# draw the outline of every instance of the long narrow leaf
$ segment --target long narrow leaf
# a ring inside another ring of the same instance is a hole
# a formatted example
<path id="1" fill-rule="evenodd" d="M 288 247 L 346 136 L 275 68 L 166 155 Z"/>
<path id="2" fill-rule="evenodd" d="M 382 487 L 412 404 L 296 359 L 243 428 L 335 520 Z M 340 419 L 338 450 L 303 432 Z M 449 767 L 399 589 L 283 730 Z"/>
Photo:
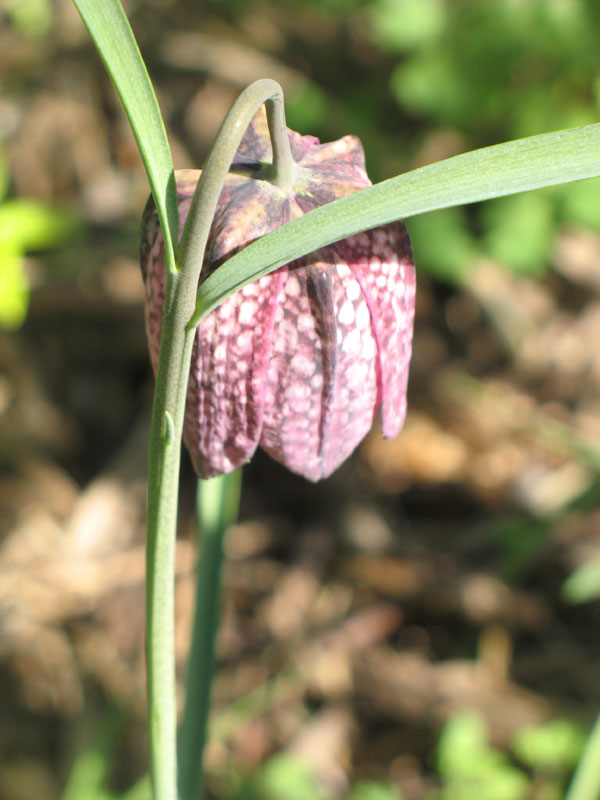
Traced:
<path id="1" fill-rule="evenodd" d="M 314 210 L 282 226 L 249 245 L 222 265 L 200 286 L 195 322 L 239 288 L 278 267 L 326 245 L 359 232 L 403 218 L 430 211 L 600 175 L 600 123 L 541 135 L 489 147 L 459 155 L 387 180 Z"/>
<path id="2" fill-rule="evenodd" d="M 137 142 L 154 198 L 165 240 L 167 264 L 173 269 L 177 242 L 177 200 L 173 164 L 166 134 L 159 108 L 148 74 L 127 18 L 118 0 L 73 0 L 103 61 L 124 106 Z"/>

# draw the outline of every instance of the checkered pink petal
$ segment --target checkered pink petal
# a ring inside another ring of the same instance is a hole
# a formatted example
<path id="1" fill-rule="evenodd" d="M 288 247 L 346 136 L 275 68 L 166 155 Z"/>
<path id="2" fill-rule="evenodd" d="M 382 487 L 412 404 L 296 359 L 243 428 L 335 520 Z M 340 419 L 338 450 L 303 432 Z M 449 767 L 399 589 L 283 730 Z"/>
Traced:
<path id="1" fill-rule="evenodd" d="M 415 277 L 409 238 L 405 226 L 400 221 L 338 242 L 256 281 L 226 300 L 200 324 L 194 345 L 185 419 L 184 439 L 198 475 L 207 477 L 228 472 L 249 461 L 258 445 L 291 470 L 315 481 L 328 476 L 345 460 L 369 430 L 380 407 L 384 436 L 396 436 L 404 419 L 414 311 Z M 264 113 L 257 114 L 241 145 L 220 198 L 211 231 L 201 278 L 246 244 L 294 217 L 368 185 L 360 142 L 352 136 L 322 146 L 316 138 L 289 132 L 291 148 L 298 167 L 294 192 L 286 195 L 263 178 L 263 165 L 271 160 L 271 148 Z M 143 220 L 142 265 L 146 288 L 146 324 L 152 363 L 156 370 L 165 288 L 162 238 L 151 200 Z M 181 227 L 186 217 L 199 171 L 186 171 L 176 174 Z"/>

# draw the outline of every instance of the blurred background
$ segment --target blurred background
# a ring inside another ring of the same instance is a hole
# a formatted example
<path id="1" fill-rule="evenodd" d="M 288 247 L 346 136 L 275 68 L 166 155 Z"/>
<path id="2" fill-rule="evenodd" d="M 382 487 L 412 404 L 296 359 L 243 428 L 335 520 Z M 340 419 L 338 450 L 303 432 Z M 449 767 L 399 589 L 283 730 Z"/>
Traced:
<path id="1" fill-rule="evenodd" d="M 485 800 L 560 800 L 600 704 L 600 182 L 595 180 L 409 219 L 418 270 L 417 314 L 407 422 L 398 440 L 384 442 L 377 428 L 333 478 L 312 487 L 259 453 L 245 471 L 240 523 L 230 531 L 212 737 L 207 756 L 212 796 L 226 800 Z M 153 382 L 146 355 L 138 255 L 139 219 L 149 190 L 129 124 L 70 0 L 2 0 L 0 31 L 0 800 L 146 798 L 143 662 L 144 488 L 147 432 Z M 328 141 L 350 132 L 361 136 L 373 181 L 476 147 L 597 120 L 600 100 L 600 6 L 592 0 L 129 0 L 125 5 L 165 116 L 176 167 L 200 166 L 229 103 L 253 78 L 272 77 L 285 87 L 289 127 Z M 183 665 L 193 596 L 195 482 L 184 458 L 177 589 L 179 665 Z"/>

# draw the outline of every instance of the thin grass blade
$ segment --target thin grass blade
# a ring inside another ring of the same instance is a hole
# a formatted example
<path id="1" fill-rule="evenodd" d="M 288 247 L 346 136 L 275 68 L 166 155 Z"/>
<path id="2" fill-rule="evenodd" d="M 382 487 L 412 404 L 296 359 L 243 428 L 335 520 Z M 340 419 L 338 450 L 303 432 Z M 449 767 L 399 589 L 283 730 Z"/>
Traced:
<path id="1" fill-rule="evenodd" d="M 123 104 L 136 139 L 154 198 L 166 244 L 166 259 L 169 269 L 174 270 L 177 243 L 177 200 L 173 164 L 166 134 L 156 97 L 143 60 L 127 18 L 118 0 L 73 0 L 109 74 Z"/>

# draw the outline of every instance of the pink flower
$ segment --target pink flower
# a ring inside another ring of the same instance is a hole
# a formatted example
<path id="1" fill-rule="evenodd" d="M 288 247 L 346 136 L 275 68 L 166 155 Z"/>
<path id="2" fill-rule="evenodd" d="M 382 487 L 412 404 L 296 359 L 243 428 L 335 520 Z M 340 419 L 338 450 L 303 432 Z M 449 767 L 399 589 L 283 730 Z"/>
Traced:
<path id="1" fill-rule="evenodd" d="M 380 408 L 383 436 L 394 437 L 404 421 L 415 301 L 415 273 L 408 233 L 402 221 L 344 239 L 287 265 L 243 288 L 208 315 L 198 328 L 193 352 L 183 437 L 199 477 L 208 477 L 232 471 L 249 460 L 258 446 L 293 471 L 313 481 L 329 476 L 352 452 L 371 427 Z M 256 115 L 242 142 L 221 195 L 208 242 L 202 276 L 209 274 L 238 249 L 296 216 L 369 185 L 360 141 L 351 135 L 329 144 L 320 144 L 317 138 L 289 131 L 291 149 L 297 165 L 297 179 L 292 193 L 285 193 L 262 177 L 272 155 L 264 111 Z M 143 221 L 142 262 L 146 291 L 146 325 L 152 364 L 156 371 L 166 279 L 163 258 L 163 243 L 154 208 L 150 200 Z M 176 175 L 182 229 L 200 171 L 184 170 Z"/>

